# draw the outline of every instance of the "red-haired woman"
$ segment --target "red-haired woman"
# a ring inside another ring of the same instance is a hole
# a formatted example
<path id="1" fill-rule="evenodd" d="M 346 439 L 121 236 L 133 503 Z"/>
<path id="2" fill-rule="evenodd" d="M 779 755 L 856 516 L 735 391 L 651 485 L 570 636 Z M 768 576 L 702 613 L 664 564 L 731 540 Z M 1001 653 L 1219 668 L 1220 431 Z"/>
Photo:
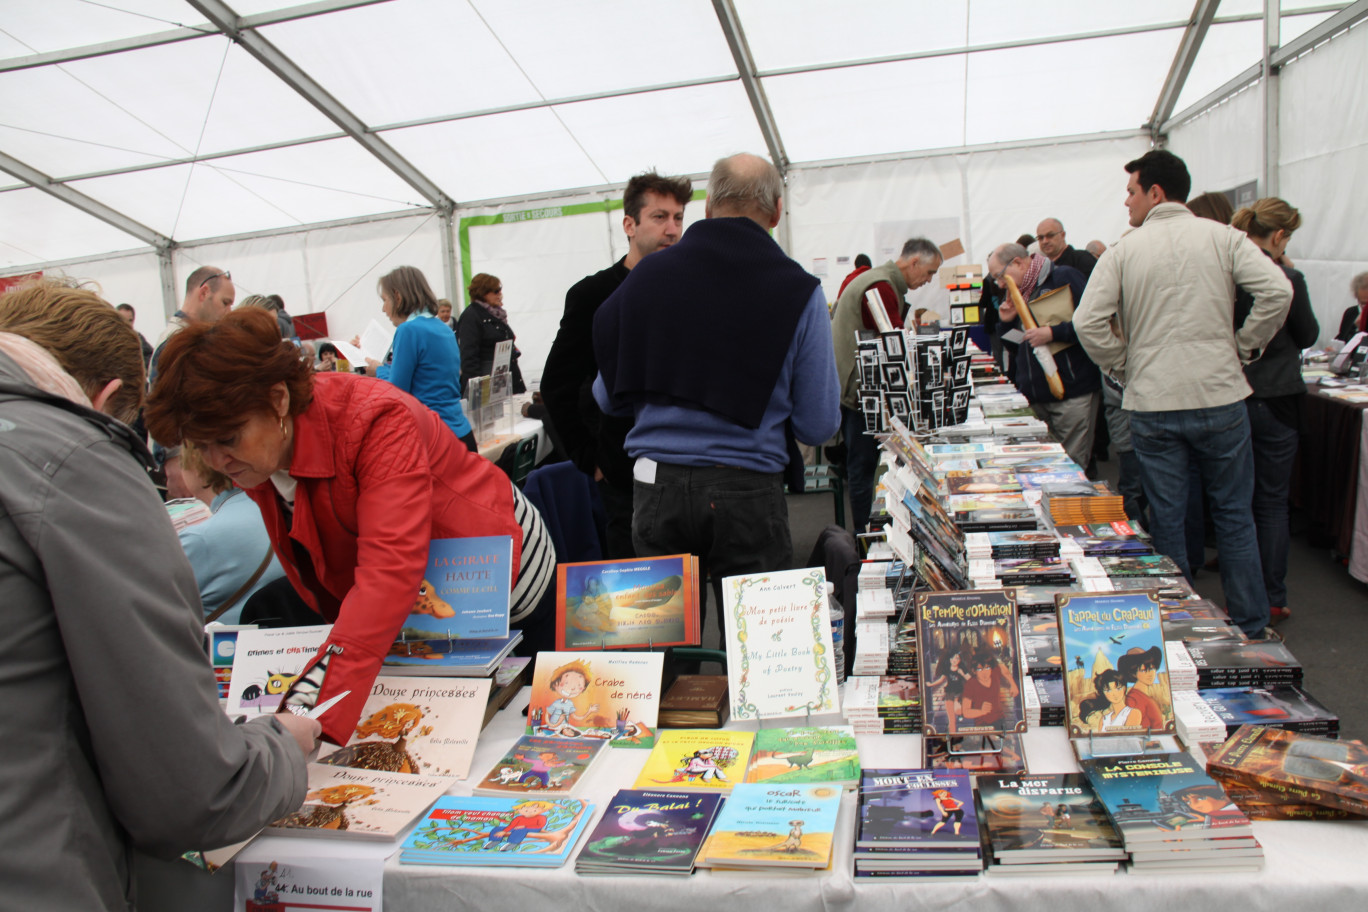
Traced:
<path id="1" fill-rule="evenodd" d="M 345 744 L 386 653 L 411 610 L 425 567 L 431 539 L 510 534 L 513 543 L 514 585 L 511 619 L 515 624 L 528 616 L 549 583 L 555 566 L 555 553 L 538 514 L 495 465 L 468 451 L 435 413 L 389 383 L 351 374 L 314 374 L 281 339 L 270 314 L 249 308 L 231 314 L 214 324 L 198 324 L 181 331 L 166 344 L 145 413 L 148 428 L 158 441 L 196 443 L 206 463 L 232 478 L 260 507 L 276 553 L 295 589 L 334 628 L 323 648 L 296 683 L 284 702 L 308 706 L 348 690 L 352 693 L 322 716 L 324 738 Z"/>

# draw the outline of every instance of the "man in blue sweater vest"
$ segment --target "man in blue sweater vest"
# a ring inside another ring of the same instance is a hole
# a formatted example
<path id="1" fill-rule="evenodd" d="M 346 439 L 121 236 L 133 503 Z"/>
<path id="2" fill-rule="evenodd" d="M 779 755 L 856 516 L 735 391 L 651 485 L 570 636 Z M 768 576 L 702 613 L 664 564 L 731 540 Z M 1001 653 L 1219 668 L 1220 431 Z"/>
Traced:
<path id="1" fill-rule="evenodd" d="M 816 445 L 832 437 L 840 423 L 839 394 L 828 314 L 820 282 L 787 256 L 770 236 L 782 214 L 782 177 L 767 160 L 748 153 L 718 160 L 710 177 L 705 220 L 691 226 L 679 242 L 642 260 L 595 314 L 594 347 L 600 370 L 593 392 L 605 414 L 634 414 L 635 424 L 625 441 L 628 455 L 634 459 L 633 541 L 638 557 L 692 552 L 713 579 L 715 595 L 724 576 L 788 569 L 793 556 L 782 477 L 790 458 L 789 438 Z"/>

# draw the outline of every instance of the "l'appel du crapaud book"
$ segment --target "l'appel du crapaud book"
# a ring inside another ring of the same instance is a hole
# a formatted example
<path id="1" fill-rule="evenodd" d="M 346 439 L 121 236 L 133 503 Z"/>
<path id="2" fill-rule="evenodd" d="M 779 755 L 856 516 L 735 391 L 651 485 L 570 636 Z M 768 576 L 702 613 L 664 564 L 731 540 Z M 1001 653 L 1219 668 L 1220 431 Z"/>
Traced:
<path id="1" fill-rule="evenodd" d="M 633 787 L 648 790 L 697 790 L 719 792 L 729 792 L 735 784 L 743 782 L 754 740 L 754 733 L 746 731 L 682 729 L 661 731 Z"/>
<path id="2" fill-rule="evenodd" d="M 655 742 L 663 663 L 663 653 L 597 651 L 593 652 L 540 652 L 536 658 L 528 710 L 527 733 L 551 737 L 592 738 L 606 740 L 615 747 L 650 748 Z"/>
<path id="3" fill-rule="evenodd" d="M 978 820 L 974 807 L 972 778 L 968 772 L 957 770 L 899 769 L 863 769 L 860 781 L 855 845 L 857 853 L 864 848 L 954 849 L 977 857 L 980 847 Z"/>
<path id="4" fill-rule="evenodd" d="M 1138 844 L 1251 836 L 1252 832 L 1248 818 L 1233 804 L 1217 782 L 1186 752 L 1140 756 L 1089 759 L 1080 762 L 1080 766 L 1102 802 L 1128 849 Z"/>
<path id="5" fill-rule="evenodd" d="M 570 797 L 576 788 L 606 749 L 606 742 L 599 739 L 546 737 L 535 735 L 522 735 L 473 787 L 472 791 L 478 795 L 517 795 L 556 798 Z"/>
<path id="6" fill-rule="evenodd" d="M 402 642 L 454 639 L 498 639 L 509 637 L 509 609 L 512 547 L 510 535 L 437 539 L 430 543 L 427 565 L 411 612 L 398 639 Z"/>
<path id="7" fill-rule="evenodd" d="M 376 678 L 357 725 L 347 744 L 318 759 L 323 764 L 398 773 L 433 775 L 463 779 L 468 774 L 491 684 L 489 679 L 391 677 L 382 675 Z"/>
<path id="8" fill-rule="evenodd" d="M 400 863 L 469 866 L 559 867 L 568 859 L 593 815 L 594 806 L 578 799 L 546 799 L 541 796 L 449 796 L 442 796 L 404 842 L 400 852 Z"/>
<path id="9" fill-rule="evenodd" d="M 1079 773 L 1005 776 L 978 776 L 977 785 L 994 862 L 1007 865 L 1124 860 L 1126 854 L 1118 834 L 1085 776 Z"/>
<path id="10" fill-rule="evenodd" d="M 924 734 L 948 736 L 1001 732 L 1025 732 L 1026 723 L 1022 698 L 1017 609 L 1011 590 L 976 590 L 972 591 L 917 593 L 916 604 Z"/>
<path id="11" fill-rule="evenodd" d="M 791 728 L 763 728 L 757 731 L 752 755 L 745 781 L 752 783 L 762 782 L 777 784 L 827 782 L 853 788 L 859 781 L 860 770 L 859 753 L 852 726 L 814 726 Z"/>
<path id="12" fill-rule="evenodd" d="M 622 789 L 607 803 L 604 813 L 576 860 L 576 874 L 663 874 L 686 875 L 692 873 L 695 860 L 714 818 L 724 799 L 722 795 L 684 792 Z"/>
<path id="13" fill-rule="evenodd" d="M 767 783 L 753 784 L 742 783 L 736 786 L 718 814 L 697 861 L 700 867 L 754 868 L 793 867 L 819 870 L 831 864 L 835 828 L 843 790 L 837 785 L 794 785 L 780 786 Z"/>
<path id="14" fill-rule="evenodd" d="M 1244 725 L 1208 758 L 1208 771 L 1219 781 L 1275 794 L 1287 803 L 1309 803 L 1337 809 L 1368 817 L 1368 747 L 1358 740 L 1336 740 L 1262 726 Z"/>
<path id="15" fill-rule="evenodd" d="M 559 564 L 557 571 L 556 618 L 556 649 L 563 650 L 634 648 L 699 644 L 698 564 L 695 556 L 684 554 L 658 557 Z"/>
<path id="16" fill-rule="evenodd" d="M 411 775 L 310 763 L 307 768 L 309 788 L 303 806 L 297 811 L 272 823 L 265 831 L 281 835 L 322 835 L 379 840 L 396 838 L 436 800 L 451 784 L 451 780 L 443 777 Z"/>
<path id="17" fill-rule="evenodd" d="M 726 675 L 679 675 L 661 698 L 657 725 L 661 728 L 719 728 L 725 724 L 730 715 L 730 703 L 728 697 L 728 684 Z"/>
<path id="18" fill-rule="evenodd" d="M 1069 594 L 1056 597 L 1067 696 L 1066 729 L 1071 738 L 1085 735 L 1147 732 L 1151 735 L 1174 733 L 1173 707 L 1157 596 L 1149 592 Z"/>

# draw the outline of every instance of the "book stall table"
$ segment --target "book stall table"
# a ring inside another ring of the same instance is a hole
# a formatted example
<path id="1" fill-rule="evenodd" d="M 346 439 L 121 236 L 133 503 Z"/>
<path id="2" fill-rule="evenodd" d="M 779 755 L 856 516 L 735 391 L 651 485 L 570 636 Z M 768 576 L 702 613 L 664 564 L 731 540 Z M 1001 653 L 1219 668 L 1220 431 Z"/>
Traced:
<path id="1" fill-rule="evenodd" d="M 1285 912 L 1289 909 L 1359 909 L 1368 895 L 1368 821 L 1255 821 L 1253 831 L 1265 849 L 1265 869 L 1253 874 L 1133 874 L 1061 876 L 980 876 L 961 883 L 854 883 L 850 845 L 856 796 L 850 791 L 843 798 L 833 870 L 819 874 L 763 875 L 699 871 L 687 878 L 575 875 L 572 862 L 558 869 L 409 866 L 398 863 L 398 842 L 363 845 L 321 838 L 264 837 L 252 846 L 287 860 L 291 853 L 300 856 L 390 857 L 384 862 L 384 908 L 393 912 L 449 912 L 453 909 L 477 909 L 481 912 L 524 912 L 539 908 L 604 912 L 678 912 L 682 909 L 740 909 L 749 906 L 791 912 L 943 910 L 963 902 L 980 909 L 1048 908 L 1052 912 L 1096 912 L 1103 908 L 1183 909 Z M 230 868 L 208 876 L 180 861 L 140 869 L 149 882 L 140 884 L 142 912 L 159 909 L 231 910 L 234 876 Z M 649 752 L 614 747 L 589 776 L 580 795 L 602 807 L 619 788 L 630 788 Z M 523 731 L 526 696 L 521 695 L 492 721 L 479 740 L 471 772 L 488 768 Z M 1036 772 L 1071 772 L 1078 768 L 1061 728 L 1030 729 L 1022 738 L 1028 766 Z M 916 766 L 921 738 L 913 735 L 860 735 L 861 763 L 867 767 Z M 455 783 L 451 793 L 470 794 L 471 779 Z M 836 724 L 843 720 L 831 714 L 812 719 L 813 724 Z M 732 724 L 726 727 L 753 730 L 753 724 Z"/>
<path id="2" fill-rule="evenodd" d="M 1308 537 L 1313 545 L 1330 548 L 1350 558 L 1349 572 L 1358 580 L 1368 583 L 1368 485 L 1362 455 L 1368 448 L 1363 438 L 1368 428 L 1362 417 L 1368 404 L 1343 400 L 1327 394 L 1319 384 L 1308 382 L 1308 393 L 1303 402 L 1304 433 L 1301 438 L 1292 488 L 1292 502 L 1306 512 L 1308 523 Z"/>

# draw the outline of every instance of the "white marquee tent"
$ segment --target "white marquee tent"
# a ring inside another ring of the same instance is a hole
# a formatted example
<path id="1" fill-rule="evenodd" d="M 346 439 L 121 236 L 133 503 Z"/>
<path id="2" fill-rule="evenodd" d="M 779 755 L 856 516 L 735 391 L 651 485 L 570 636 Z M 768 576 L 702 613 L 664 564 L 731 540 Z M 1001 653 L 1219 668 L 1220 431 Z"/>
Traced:
<path id="1" fill-rule="evenodd" d="M 137 305 L 139 330 L 154 338 L 180 299 L 180 282 L 202 263 L 231 269 L 240 294 L 279 292 L 292 313 L 326 312 L 333 335 L 350 336 L 378 314 L 375 279 L 398 264 L 418 265 L 454 301 L 474 271 L 500 275 L 529 376 L 537 377 L 570 284 L 624 253 L 619 196 L 628 176 L 648 168 L 702 177 L 717 157 L 744 149 L 768 154 L 785 174 L 789 192 L 778 240 L 834 292 L 855 252 L 881 257 L 911 232 L 962 240 L 972 262 L 1051 215 L 1062 219 L 1075 246 L 1125 231 L 1123 163 L 1159 143 L 1187 158 L 1197 192 L 1245 187 L 1286 197 L 1305 217 L 1288 253 L 1306 273 L 1325 339 L 1335 332 L 1351 275 L 1368 267 L 1368 226 L 1361 217 L 1368 148 L 1368 4 L 1306 0 L 845 0 L 150 0 L 0 0 L 0 276 L 42 271 L 95 279 L 109 300 Z"/>

